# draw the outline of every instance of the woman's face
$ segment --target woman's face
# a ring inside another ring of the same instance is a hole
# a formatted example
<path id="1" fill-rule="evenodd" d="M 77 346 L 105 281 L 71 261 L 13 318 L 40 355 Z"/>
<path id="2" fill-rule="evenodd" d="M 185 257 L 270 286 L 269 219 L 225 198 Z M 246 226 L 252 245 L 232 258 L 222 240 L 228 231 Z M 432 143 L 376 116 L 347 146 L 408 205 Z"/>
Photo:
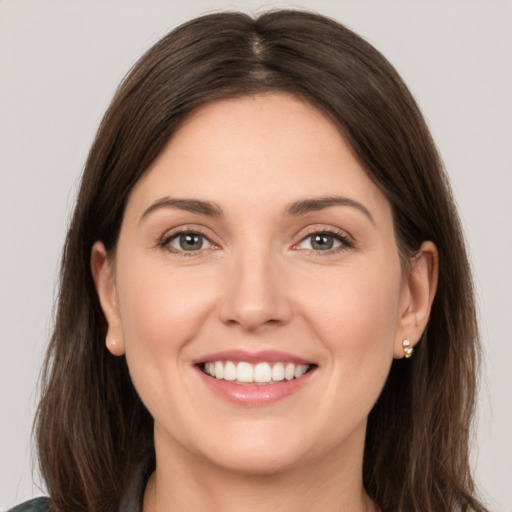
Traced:
<path id="1" fill-rule="evenodd" d="M 97 261 L 96 281 L 109 326 L 108 339 L 112 353 L 125 353 L 134 385 L 154 419 L 157 452 L 249 473 L 271 472 L 321 460 L 361 460 L 367 416 L 384 385 L 393 357 L 400 357 L 402 339 L 410 335 L 406 318 L 412 302 L 408 279 L 402 272 L 395 239 L 390 204 L 361 168 L 337 129 L 318 110 L 295 98 L 280 93 L 217 101 L 196 111 L 178 131 L 131 193 L 123 220 L 114 265 L 102 260 L 104 253 L 100 243 L 93 249 L 93 269 Z"/>

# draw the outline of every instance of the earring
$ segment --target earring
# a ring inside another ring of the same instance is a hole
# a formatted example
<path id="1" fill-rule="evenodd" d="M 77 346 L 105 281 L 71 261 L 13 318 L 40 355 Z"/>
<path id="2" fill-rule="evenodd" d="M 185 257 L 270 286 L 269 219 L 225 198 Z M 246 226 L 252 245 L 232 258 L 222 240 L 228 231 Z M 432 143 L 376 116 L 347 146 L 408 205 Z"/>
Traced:
<path id="1" fill-rule="evenodd" d="M 413 354 L 414 349 L 410 346 L 411 344 L 409 340 L 405 339 L 404 339 L 402 343 L 404 353 L 404 357 L 406 358 L 410 358 Z"/>

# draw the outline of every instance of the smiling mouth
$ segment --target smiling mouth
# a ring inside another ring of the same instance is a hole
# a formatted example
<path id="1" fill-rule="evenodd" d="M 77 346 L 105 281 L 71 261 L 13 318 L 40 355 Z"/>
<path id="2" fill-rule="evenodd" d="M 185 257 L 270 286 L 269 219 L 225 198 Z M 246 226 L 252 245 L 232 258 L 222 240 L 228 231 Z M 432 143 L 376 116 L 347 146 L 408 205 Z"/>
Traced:
<path id="1" fill-rule="evenodd" d="M 242 385 L 252 384 L 261 385 L 276 384 L 301 378 L 302 376 L 311 371 L 317 366 L 313 364 L 295 364 L 291 362 L 261 362 L 254 364 L 242 361 L 238 362 L 218 360 L 199 364 L 198 366 L 203 373 L 215 379 L 229 381 L 233 383 Z"/>

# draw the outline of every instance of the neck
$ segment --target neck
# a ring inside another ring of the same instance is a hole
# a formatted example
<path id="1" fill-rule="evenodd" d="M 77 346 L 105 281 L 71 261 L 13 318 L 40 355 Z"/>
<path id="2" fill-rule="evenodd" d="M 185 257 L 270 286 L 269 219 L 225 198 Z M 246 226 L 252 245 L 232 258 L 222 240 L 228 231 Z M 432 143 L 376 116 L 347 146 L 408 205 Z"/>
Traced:
<path id="1" fill-rule="evenodd" d="M 183 512 L 191 510 L 202 512 L 252 512 L 266 510 L 285 512 L 304 510 L 311 512 L 372 512 L 377 510 L 364 490 L 362 483 L 362 452 L 343 457 L 333 449 L 332 456 L 322 457 L 321 461 L 313 462 L 267 474 L 244 474 L 218 466 L 205 459 L 197 460 L 195 456 L 175 449 L 166 455 L 157 446 L 157 463 L 156 468 L 147 485 L 144 497 L 143 512 Z"/>

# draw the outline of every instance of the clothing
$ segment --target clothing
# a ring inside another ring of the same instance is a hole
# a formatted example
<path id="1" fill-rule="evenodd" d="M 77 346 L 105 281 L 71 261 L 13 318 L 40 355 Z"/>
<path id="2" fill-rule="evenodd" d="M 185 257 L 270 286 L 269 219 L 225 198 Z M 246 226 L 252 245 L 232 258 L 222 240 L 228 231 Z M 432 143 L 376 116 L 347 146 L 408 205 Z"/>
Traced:
<path id="1" fill-rule="evenodd" d="M 49 499 L 44 497 L 40 497 L 38 498 L 32 499 L 16 506 L 8 511 L 6 512 L 48 512 L 51 510 L 49 504 Z"/>
<path id="2" fill-rule="evenodd" d="M 142 512 L 142 502 L 145 488 L 148 476 L 148 465 L 143 463 L 135 472 L 131 480 L 131 483 L 118 508 L 118 512 Z M 22 503 L 7 511 L 8 512 L 52 512 L 49 498 L 43 497 L 38 497 Z"/>
<path id="3" fill-rule="evenodd" d="M 130 483 L 126 490 L 119 506 L 117 512 L 142 512 L 142 505 L 145 488 L 150 475 L 154 468 L 154 463 L 153 456 L 142 460 L 134 470 L 130 478 Z M 52 512 L 49 498 L 43 497 L 38 497 L 22 503 L 7 511 L 8 512 Z"/>
<path id="4" fill-rule="evenodd" d="M 43 497 L 38 497 L 22 503 L 7 511 L 8 512 L 52 512 L 49 498 Z M 141 512 L 140 500 L 135 500 L 128 497 L 120 507 L 118 512 Z"/>

